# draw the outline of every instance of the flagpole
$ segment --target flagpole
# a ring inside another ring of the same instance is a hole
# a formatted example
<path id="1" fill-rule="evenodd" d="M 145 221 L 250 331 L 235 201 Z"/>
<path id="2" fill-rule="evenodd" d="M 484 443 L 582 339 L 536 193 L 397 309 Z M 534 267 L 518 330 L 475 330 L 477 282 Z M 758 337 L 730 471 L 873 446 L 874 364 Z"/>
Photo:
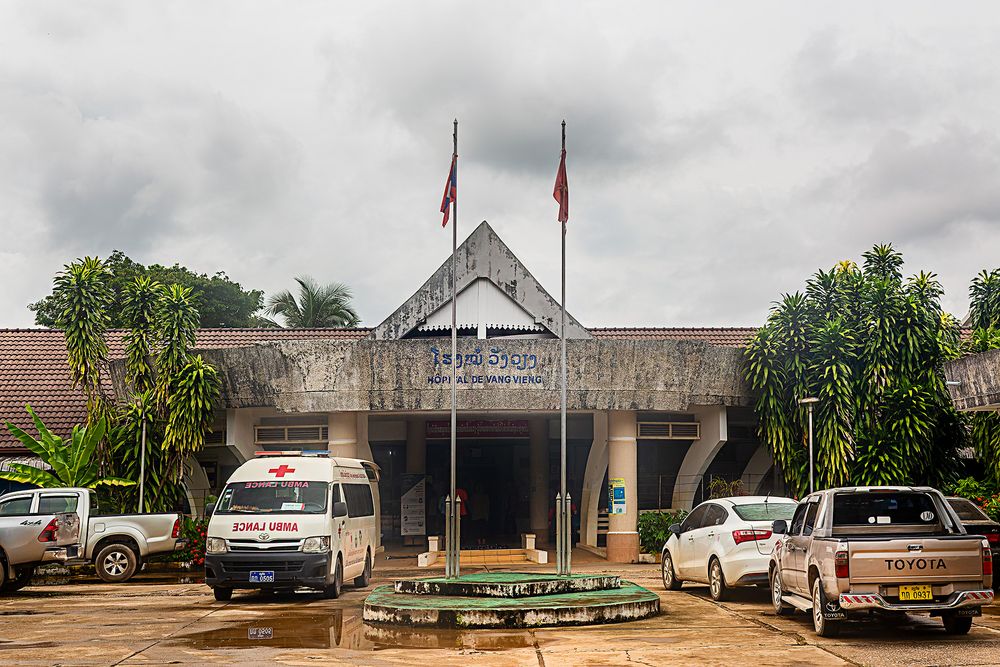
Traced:
<path id="1" fill-rule="evenodd" d="M 454 184 L 455 194 L 452 203 L 453 219 L 452 223 L 453 231 L 452 237 L 453 241 L 451 260 L 451 281 L 452 285 L 451 306 L 451 371 L 450 460 L 450 494 L 452 501 L 452 513 L 451 539 L 448 543 L 450 565 L 448 577 L 459 577 L 460 563 L 460 532 L 461 504 L 457 494 L 456 474 L 457 448 L 457 296 L 457 232 L 458 216 L 457 212 L 458 132 L 457 117 L 454 121 L 453 142 L 453 158 L 455 162 Z"/>
<path id="2" fill-rule="evenodd" d="M 560 413 L 561 429 L 560 452 L 560 489 L 563 513 L 561 542 L 562 552 L 559 565 L 559 574 L 570 575 L 570 564 L 572 541 L 571 499 L 568 494 L 567 483 L 567 359 L 566 336 L 566 222 L 564 218 L 561 222 L 561 324 L 560 330 L 561 344 L 561 398 Z M 563 119 L 561 141 L 562 159 L 565 159 L 566 141 L 566 123 Z"/>

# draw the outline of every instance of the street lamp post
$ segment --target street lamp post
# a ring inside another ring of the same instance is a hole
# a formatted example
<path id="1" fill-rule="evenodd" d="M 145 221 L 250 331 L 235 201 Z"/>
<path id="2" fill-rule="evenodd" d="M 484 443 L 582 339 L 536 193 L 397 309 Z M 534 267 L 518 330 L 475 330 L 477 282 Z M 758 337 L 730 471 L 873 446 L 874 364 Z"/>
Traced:
<path id="1" fill-rule="evenodd" d="M 820 401 L 815 396 L 798 399 L 798 404 L 807 406 L 808 412 L 808 427 L 809 483 L 809 493 L 814 493 L 814 462 L 813 439 L 813 406 Z"/>

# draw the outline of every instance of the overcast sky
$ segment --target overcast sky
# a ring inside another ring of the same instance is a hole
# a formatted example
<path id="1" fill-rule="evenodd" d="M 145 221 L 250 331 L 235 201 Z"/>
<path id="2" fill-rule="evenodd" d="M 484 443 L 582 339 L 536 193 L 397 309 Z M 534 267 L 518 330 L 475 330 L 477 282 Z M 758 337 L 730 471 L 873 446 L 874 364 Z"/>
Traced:
<path id="1" fill-rule="evenodd" d="M 924 269 L 940 274 L 948 311 L 965 315 L 969 280 L 982 268 L 1000 266 L 1000 6 L 993 2 L 686 3 L 398 2 L 3 2 L 0 8 L 0 326 L 32 326 L 27 304 L 49 293 L 53 274 L 74 257 L 123 250 L 139 262 L 181 263 L 204 273 L 222 269 L 245 286 L 272 292 L 291 287 L 295 274 L 350 284 L 365 325 L 376 325 L 410 295 L 449 255 L 451 233 L 441 229 L 438 209 L 451 151 L 451 120 L 460 118 L 460 239 L 486 219 L 552 294 L 559 292 L 559 234 L 552 188 L 558 160 L 560 119 L 568 122 L 568 168 L 572 203 L 568 240 L 568 309 L 586 325 L 736 326 L 760 324 L 779 293 L 800 289 L 809 273 L 890 240 L 904 253 L 908 274 Z"/>

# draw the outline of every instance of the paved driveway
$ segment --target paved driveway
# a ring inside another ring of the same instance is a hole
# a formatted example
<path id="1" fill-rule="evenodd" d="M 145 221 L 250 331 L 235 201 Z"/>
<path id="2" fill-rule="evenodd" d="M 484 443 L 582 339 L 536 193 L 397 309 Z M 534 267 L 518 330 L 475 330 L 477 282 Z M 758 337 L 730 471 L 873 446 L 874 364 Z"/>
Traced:
<path id="1" fill-rule="evenodd" d="M 978 620 L 968 638 L 946 637 L 938 620 L 918 618 L 901 625 L 856 624 L 835 641 L 815 638 L 806 614 L 779 618 L 772 614 L 765 589 L 741 591 L 736 600 L 721 605 L 711 602 L 704 588 L 686 587 L 680 592 L 663 592 L 656 567 L 635 565 L 614 570 L 660 593 L 663 611 L 658 617 L 631 624 L 528 631 L 424 632 L 367 627 L 360 621 L 364 592 L 348 589 L 339 601 L 302 593 L 283 597 L 239 592 L 230 603 L 216 603 L 206 586 L 166 576 L 145 576 L 120 587 L 92 582 L 31 587 L 14 596 L 0 598 L 0 664 L 75 665 L 136 665 L 189 663 L 407 665 L 467 665 L 473 659 L 477 664 L 541 666 L 564 665 L 670 664 L 867 665 L 983 665 L 1000 663 L 1000 615 L 989 614 Z M 388 569 L 388 563 L 377 571 L 376 583 L 418 573 L 408 567 Z M 591 563 L 580 568 L 595 572 L 609 570 L 604 563 Z"/>

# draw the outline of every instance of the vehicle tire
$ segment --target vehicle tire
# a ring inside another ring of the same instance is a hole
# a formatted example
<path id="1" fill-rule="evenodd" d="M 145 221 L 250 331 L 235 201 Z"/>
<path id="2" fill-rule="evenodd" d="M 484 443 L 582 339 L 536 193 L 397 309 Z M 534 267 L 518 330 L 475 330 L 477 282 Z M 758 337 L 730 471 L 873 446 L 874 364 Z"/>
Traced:
<path id="1" fill-rule="evenodd" d="M 826 598 L 820 578 L 817 576 L 813 582 L 812 599 L 812 612 L 814 628 L 815 633 L 821 637 L 834 637 L 838 636 L 841 628 L 841 622 L 837 620 L 826 619 L 823 614 L 826 603 Z"/>
<path id="2" fill-rule="evenodd" d="M 366 555 L 365 566 L 362 574 L 354 579 L 354 585 L 359 588 L 363 588 L 368 587 L 371 581 L 372 565 L 371 554 L 369 551 Z"/>
<path id="3" fill-rule="evenodd" d="M 119 583 L 127 581 L 134 575 L 138 567 L 139 561 L 138 556 L 129 545 L 122 543 L 112 543 L 103 547 L 98 553 L 94 562 L 98 576 L 104 581 L 110 583 Z"/>
<path id="4" fill-rule="evenodd" d="M 953 613 L 946 613 L 942 615 L 942 620 L 946 633 L 950 635 L 963 635 L 968 634 L 972 626 L 972 617 L 966 616 L 960 617 Z"/>
<path id="5" fill-rule="evenodd" d="M 0 551 L 0 593 L 4 593 L 8 591 L 7 585 L 9 580 L 8 577 L 8 565 L 2 551 Z"/>
<path id="6" fill-rule="evenodd" d="M 677 591 L 681 589 L 683 582 L 677 578 L 672 562 L 672 558 L 669 551 L 664 550 L 662 554 L 661 574 L 664 587 L 666 590 Z"/>
<path id="7" fill-rule="evenodd" d="M 7 580 L 0 588 L 5 592 L 14 592 L 22 589 L 29 585 L 34 574 L 35 570 L 34 566 L 15 567 L 16 574 L 16 578 Z"/>
<path id="8" fill-rule="evenodd" d="M 342 560 L 338 555 L 335 571 L 334 582 L 331 584 L 326 586 L 323 591 L 324 597 L 328 599 L 337 599 L 341 595 L 343 580 L 343 567 Z"/>
<path id="9" fill-rule="evenodd" d="M 216 601 L 224 602 L 231 601 L 233 593 L 233 588 L 219 587 L 213 587 L 213 591 L 214 597 Z"/>
<path id="10" fill-rule="evenodd" d="M 709 563 L 709 578 L 710 594 L 713 600 L 718 602 L 725 601 L 729 596 L 729 588 L 726 583 L 724 573 L 721 566 L 721 563 L 717 557 L 713 557 Z"/>
<path id="11" fill-rule="evenodd" d="M 776 615 L 781 616 L 791 615 L 794 611 L 793 607 L 783 602 L 781 598 L 784 594 L 783 586 L 779 568 L 774 567 L 771 578 L 771 594 L 773 607 Z"/>

